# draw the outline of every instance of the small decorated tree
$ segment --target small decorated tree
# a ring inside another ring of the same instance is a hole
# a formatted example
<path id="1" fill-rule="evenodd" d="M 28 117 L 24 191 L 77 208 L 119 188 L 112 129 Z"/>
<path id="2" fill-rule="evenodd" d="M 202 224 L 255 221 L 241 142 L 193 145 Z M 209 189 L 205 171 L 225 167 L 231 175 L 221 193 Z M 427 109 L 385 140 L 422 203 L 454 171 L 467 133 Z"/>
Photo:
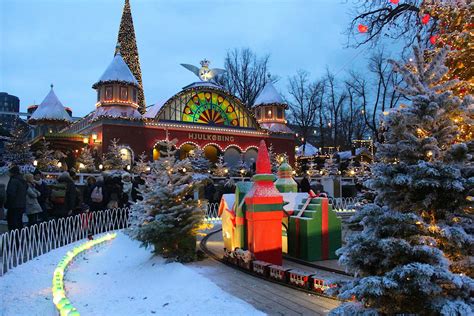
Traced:
<path id="1" fill-rule="evenodd" d="M 271 145 L 268 148 L 268 152 L 270 160 L 271 166 L 271 170 L 273 174 L 276 174 L 278 172 L 279 164 L 278 159 L 277 161 L 277 156 L 274 151 L 273 144 L 269 144 Z"/>
<path id="2" fill-rule="evenodd" d="M 241 156 L 239 161 L 235 166 L 231 168 L 231 175 L 238 177 L 236 176 L 244 177 L 250 174 L 251 170 L 249 166 L 244 161 Z"/>
<path id="3" fill-rule="evenodd" d="M 134 173 L 139 174 L 148 172 L 151 168 L 150 169 L 150 164 L 147 159 L 147 155 L 143 152 L 143 153 L 139 155 L 138 160 L 136 164 L 133 169 L 133 171 Z"/>
<path id="4" fill-rule="evenodd" d="M 59 161 L 55 156 L 54 154 L 55 150 L 50 149 L 50 143 L 45 140 L 42 140 L 37 151 L 36 152 L 36 159 L 37 163 L 36 168 L 42 171 L 51 172 L 59 170 L 57 166 Z"/>
<path id="5" fill-rule="evenodd" d="M 86 147 L 84 148 L 83 148 L 77 160 L 78 168 L 81 172 L 94 172 L 96 171 L 95 162 L 94 158 L 90 149 L 90 148 Z"/>
<path id="6" fill-rule="evenodd" d="M 204 175 L 204 174 L 208 175 L 211 165 L 210 161 L 207 159 L 203 150 L 199 148 L 195 148 L 189 156 L 189 159 L 192 166 L 194 172 L 198 174 Z"/>
<path id="7" fill-rule="evenodd" d="M 28 140 L 28 128 L 22 125 L 18 124 L 15 129 L 11 132 L 11 136 L 7 138 L 5 146 L 5 151 L 3 155 L 3 159 L 7 164 L 12 165 L 14 164 L 20 166 L 31 165 L 34 159 Z"/>
<path id="8" fill-rule="evenodd" d="M 328 176 L 334 176 L 339 174 L 338 166 L 334 158 L 334 155 L 330 155 L 329 159 L 326 159 L 324 164 L 324 168 L 322 170 L 323 175 Z"/>
<path id="9" fill-rule="evenodd" d="M 229 169 L 226 162 L 224 161 L 224 157 L 222 154 L 220 157 L 219 155 L 218 162 L 215 164 L 215 168 L 213 170 L 213 175 L 219 177 L 226 177 L 229 173 Z"/>
<path id="10" fill-rule="evenodd" d="M 200 201 L 192 199 L 193 192 L 199 182 L 194 180 L 190 159 L 176 160 L 174 147 L 177 141 L 161 141 L 160 145 L 165 149 L 160 154 L 160 158 L 151 164 L 151 171 L 145 182 L 145 186 L 140 190 L 144 200 L 134 203 L 131 209 L 129 234 L 134 238 L 142 242 L 144 247 L 153 246 L 154 252 L 172 260 L 183 262 L 196 260 L 196 237 L 199 228 L 204 218 L 204 211 Z"/>
<path id="11" fill-rule="evenodd" d="M 123 159 L 122 160 L 122 155 L 120 151 L 120 146 L 118 145 L 119 139 L 112 139 L 104 158 L 103 163 L 105 170 L 123 170 L 125 167 L 125 163 Z"/>

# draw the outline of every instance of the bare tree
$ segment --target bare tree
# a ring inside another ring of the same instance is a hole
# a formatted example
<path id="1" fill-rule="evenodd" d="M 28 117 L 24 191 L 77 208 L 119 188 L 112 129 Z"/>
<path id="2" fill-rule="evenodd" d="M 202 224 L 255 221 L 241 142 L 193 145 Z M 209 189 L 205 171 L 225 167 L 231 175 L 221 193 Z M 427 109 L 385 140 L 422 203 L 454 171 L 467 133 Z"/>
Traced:
<path id="1" fill-rule="evenodd" d="M 270 77 L 268 70 L 269 54 L 259 58 L 253 51 L 248 48 L 243 48 L 241 49 L 235 49 L 228 51 L 225 60 L 225 67 L 226 73 L 216 78 L 216 82 L 222 86 L 231 93 L 239 97 L 248 108 L 252 107 L 257 96 L 263 88 L 268 80 L 276 81 L 276 77 Z"/>
<path id="2" fill-rule="evenodd" d="M 337 85 L 335 77 L 328 69 L 325 78 L 327 93 L 326 107 L 329 112 L 330 120 L 328 121 L 328 125 L 330 133 L 330 137 L 332 140 L 332 145 L 336 147 L 341 143 L 340 137 L 342 126 L 341 122 L 343 106 L 346 100 L 347 96 L 346 91 L 337 88 L 336 85 Z"/>
<path id="3" fill-rule="evenodd" d="M 305 149 L 306 141 L 312 128 L 315 126 L 316 120 L 321 109 L 321 100 L 324 84 L 322 81 L 316 82 L 311 82 L 309 78 L 309 73 L 300 69 L 295 75 L 289 78 L 288 85 L 288 92 L 290 96 L 289 104 L 291 112 L 290 118 L 299 128 L 303 141 L 303 149 Z"/>
<path id="4" fill-rule="evenodd" d="M 431 19 L 427 28 L 422 26 L 420 14 L 420 9 L 424 0 L 408 0 L 395 4 L 385 0 L 358 0 L 354 6 L 354 18 L 349 26 L 347 30 L 348 38 L 349 42 L 355 41 L 354 46 L 358 47 L 365 44 L 369 44 L 373 47 L 377 45 L 381 39 L 387 37 L 396 40 L 401 40 L 405 42 L 407 47 L 412 45 L 416 39 L 416 35 L 421 32 L 433 35 L 437 29 L 437 19 Z M 363 34 L 359 34 L 358 27 L 359 23 L 367 26 L 367 33 Z"/>
<path id="5" fill-rule="evenodd" d="M 353 93 L 357 100 L 361 105 L 361 110 L 365 123 L 372 133 L 376 141 L 380 141 L 379 128 L 380 115 L 386 113 L 386 111 L 395 107 L 399 102 L 402 97 L 401 93 L 395 89 L 403 81 L 398 74 L 394 72 L 383 51 L 380 51 L 371 56 L 369 63 L 369 72 L 372 78 L 368 79 L 355 72 L 350 72 L 350 77 L 346 82 L 347 89 Z"/>

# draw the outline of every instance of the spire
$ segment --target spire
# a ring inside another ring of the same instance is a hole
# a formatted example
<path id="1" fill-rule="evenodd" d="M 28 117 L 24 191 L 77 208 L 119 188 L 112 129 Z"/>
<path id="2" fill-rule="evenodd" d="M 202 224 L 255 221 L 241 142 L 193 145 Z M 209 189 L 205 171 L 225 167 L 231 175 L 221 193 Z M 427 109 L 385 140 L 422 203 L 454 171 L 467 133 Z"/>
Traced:
<path id="1" fill-rule="evenodd" d="M 261 140 L 258 151 L 258 154 L 256 164 L 256 174 L 271 174 L 271 166 L 268 151 L 264 140 Z"/>
<path id="2" fill-rule="evenodd" d="M 117 41 L 118 49 L 128 67 L 139 84 L 138 99 L 139 109 L 141 113 L 145 113 L 146 108 L 143 90 L 142 77 L 137 46 L 130 5 L 129 0 L 125 0 Z M 117 47 L 116 49 L 116 55 L 117 53 Z"/>

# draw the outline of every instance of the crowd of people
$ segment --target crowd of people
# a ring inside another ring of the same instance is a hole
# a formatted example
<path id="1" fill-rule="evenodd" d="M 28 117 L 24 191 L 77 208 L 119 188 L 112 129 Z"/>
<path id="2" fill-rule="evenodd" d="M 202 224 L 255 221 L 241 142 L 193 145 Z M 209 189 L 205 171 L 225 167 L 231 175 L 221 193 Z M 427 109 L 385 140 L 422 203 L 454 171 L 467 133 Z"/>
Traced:
<path id="1" fill-rule="evenodd" d="M 145 183 L 144 174 L 133 176 L 128 173 L 121 173 L 111 174 L 104 172 L 97 177 L 89 176 L 85 185 L 75 185 L 76 173 L 74 169 L 60 174 L 55 183 L 48 185 L 43 178 L 43 174 L 38 170 L 22 175 L 18 166 L 12 166 L 9 170 L 10 178 L 7 185 L 0 185 L 0 215 L 4 214 L 6 208 L 6 217 L 9 231 L 23 228 L 23 215 L 26 214 L 28 218 L 28 225 L 33 225 L 44 221 L 72 216 L 85 212 L 93 212 L 108 209 L 127 207 L 131 203 L 140 199 L 139 187 Z"/>

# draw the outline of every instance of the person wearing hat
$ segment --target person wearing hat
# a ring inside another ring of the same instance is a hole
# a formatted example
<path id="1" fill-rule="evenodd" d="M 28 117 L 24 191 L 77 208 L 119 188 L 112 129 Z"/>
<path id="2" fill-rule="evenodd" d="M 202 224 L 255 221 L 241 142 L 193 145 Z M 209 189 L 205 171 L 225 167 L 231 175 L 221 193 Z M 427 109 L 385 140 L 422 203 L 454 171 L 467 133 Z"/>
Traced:
<path id="1" fill-rule="evenodd" d="M 27 183 L 20 174 L 20 169 L 17 165 L 11 167 L 9 171 L 10 177 L 7 187 L 6 196 L 6 201 L 5 205 L 8 210 L 7 215 L 8 228 L 10 231 L 16 229 L 23 229 L 23 223 L 22 218 L 25 210 L 26 204 L 26 194 L 28 187 Z"/>
<path id="2" fill-rule="evenodd" d="M 38 201 L 42 209 L 42 213 L 41 216 L 43 220 L 47 220 L 48 218 L 48 203 L 49 199 L 50 191 L 45 181 L 44 181 L 42 173 L 37 168 L 33 173 L 35 184 L 35 189 L 39 191 L 41 195 L 38 197 Z"/>
<path id="3" fill-rule="evenodd" d="M 28 186 L 26 194 L 26 204 L 25 211 L 28 217 L 28 225 L 31 226 L 39 222 L 39 214 L 43 211 L 38 201 L 38 197 L 42 195 L 35 187 L 35 183 L 34 176 L 28 172 L 24 177 L 26 182 Z"/>

